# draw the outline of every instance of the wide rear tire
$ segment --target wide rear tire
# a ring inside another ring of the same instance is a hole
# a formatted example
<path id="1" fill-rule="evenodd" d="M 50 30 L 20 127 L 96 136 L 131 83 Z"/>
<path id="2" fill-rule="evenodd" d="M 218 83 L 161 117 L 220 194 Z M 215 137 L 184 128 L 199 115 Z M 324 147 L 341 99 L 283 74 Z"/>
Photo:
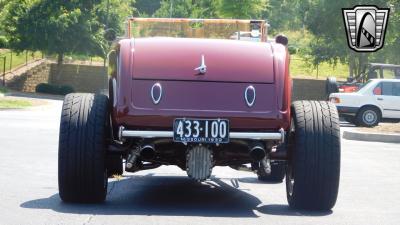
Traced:
<path id="1" fill-rule="evenodd" d="M 58 166 L 59 195 L 63 201 L 70 202 L 95 203 L 104 201 L 107 193 L 107 176 L 105 159 L 106 149 L 105 150 L 109 116 L 108 100 L 107 96 L 99 94 L 70 94 L 65 97 L 63 105 L 60 128 Z"/>
<path id="2" fill-rule="evenodd" d="M 293 119 L 291 131 L 289 135 L 289 159 L 286 174 L 286 181 L 287 197 L 290 207 L 298 209 L 329 210 L 335 205 L 337 198 L 339 185 L 340 171 L 340 133 L 338 112 L 336 108 L 333 104 L 328 102 L 308 101 L 299 101 L 293 103 L 292 108 Z"/>

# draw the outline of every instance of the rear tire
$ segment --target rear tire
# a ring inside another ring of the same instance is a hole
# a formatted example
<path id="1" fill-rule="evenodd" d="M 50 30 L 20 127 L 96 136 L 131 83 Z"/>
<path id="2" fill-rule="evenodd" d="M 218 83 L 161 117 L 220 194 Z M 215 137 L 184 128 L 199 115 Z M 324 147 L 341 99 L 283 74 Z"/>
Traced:
<path id="1" fill-rule="evenodd" d="M 286 172 L 286 181 L 287 197 L 290 207 L 298 209 L 329 210 L 335 205 L 338 193 L 340 172 L 340 136 L 338 112 L 333 104 L 328 102 L 308 101 L 299 101 L 293 103 L 292 108 L 293 117 L 292 128 L 289 137 L 289 143 L 290 147 L 288 164 Z"/>
<path id="2" fill-rule="evenodd" d="M 369 127 L 373 127 L 378 125 L 381 119 L 381 114 L 379 110 L 377 108 L 373 107 L 364 107 L 360 109 L 355 119 L 356 123 L 356 125 L 360 126 Z"/>
<path id="3" fill-rule="evenodd" d="M 282 182 L 284 178 L 285 174 L 285 166 L 286 166 L 284 162 L 271 162 L 271 173 L 267 175 L 263 169 L 259 169 L 257 170 L 258 180 L 265 182 Z"/>
<path id="4" fill-rule="evenodd" d="M 104 95 L 98 94 L 70 94 L 65 97 L 63 105 L 60 128 L 59 144 L 58 167 L 59 196 L 62 200 L 68 202 L 95 203 L 104 201 L 107 193 L 107 175 L 105 163 L 106 142 L 109 116 L 108 103 L 108 98 Z"/>

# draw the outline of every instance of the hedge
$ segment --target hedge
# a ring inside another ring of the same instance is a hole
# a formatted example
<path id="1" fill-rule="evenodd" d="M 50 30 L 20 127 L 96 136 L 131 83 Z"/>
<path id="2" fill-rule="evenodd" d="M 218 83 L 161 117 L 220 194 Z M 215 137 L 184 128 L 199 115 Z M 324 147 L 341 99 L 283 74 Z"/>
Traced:
<path id="1" fill-rule="evenodd" d="M 63 85 L 56 85 L 44 83 L 40 83 L 35 87 L 36 92 L 40 93 L 53 94 L 60 95 L 64 95 L 75 92 L 74 91 L 74 90 L 71 86 Z"/>

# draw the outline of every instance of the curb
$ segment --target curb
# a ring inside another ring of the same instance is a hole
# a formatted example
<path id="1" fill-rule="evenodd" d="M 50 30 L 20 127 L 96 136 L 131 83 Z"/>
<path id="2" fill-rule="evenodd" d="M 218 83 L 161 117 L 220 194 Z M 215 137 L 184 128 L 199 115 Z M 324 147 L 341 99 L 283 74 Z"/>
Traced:
<path id="1" fill-rule="evenodd" d="M 400 143 L 400 135 L 398 134 L 386 134 L 370 133 L 358 132 L 348 131 L 344 131 L 343 134 L 343 138 L 349 140 L 363 141 L 372 142 L 376 142 L 395 143 Z"/>

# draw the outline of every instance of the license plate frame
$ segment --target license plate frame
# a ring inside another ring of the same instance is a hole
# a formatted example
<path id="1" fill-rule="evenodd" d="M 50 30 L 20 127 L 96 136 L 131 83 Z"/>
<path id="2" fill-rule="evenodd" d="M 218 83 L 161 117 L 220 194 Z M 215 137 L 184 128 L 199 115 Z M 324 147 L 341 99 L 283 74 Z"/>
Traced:
<path id="1" fill-rule="evenodd" d="M 173 125 L 173 138 L 174 142 L 189 143 L 197 143 L 218 144 L 229 143 L 230 140 L 229 135 L 229 119 L 220 119 L 186 118 L 175 118 Z"/>

